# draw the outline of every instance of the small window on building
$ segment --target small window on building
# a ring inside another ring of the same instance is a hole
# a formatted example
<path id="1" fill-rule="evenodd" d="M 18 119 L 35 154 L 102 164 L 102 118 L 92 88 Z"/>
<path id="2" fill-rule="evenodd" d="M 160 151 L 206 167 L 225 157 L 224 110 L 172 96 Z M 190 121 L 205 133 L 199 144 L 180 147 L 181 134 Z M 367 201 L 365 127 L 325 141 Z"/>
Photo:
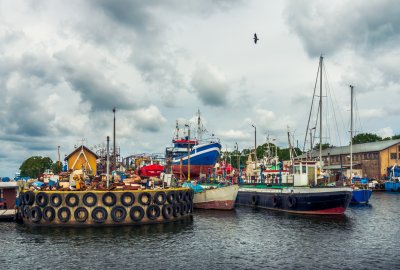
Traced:
<path id="1" fill-rule="evenodd" d="M 397 153 L 390 153 L 390 159 L 394 160 L 397 159 Z"/>
<path id="2" fill-rule="evenodd" d="M 398 152 L 400 152 L 400 145 L 398 145 Z"/>

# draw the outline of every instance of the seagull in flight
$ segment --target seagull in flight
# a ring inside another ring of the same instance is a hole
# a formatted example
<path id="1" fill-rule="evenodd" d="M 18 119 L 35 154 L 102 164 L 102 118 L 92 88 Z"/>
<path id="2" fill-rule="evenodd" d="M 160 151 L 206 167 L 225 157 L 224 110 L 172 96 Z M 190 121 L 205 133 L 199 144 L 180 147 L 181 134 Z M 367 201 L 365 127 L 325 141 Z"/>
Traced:
<path id="1" fill-rule="evenodd" d="M 257 36 L 256 32 L 254 35 L 254 43 L 256 44 L 259 39 Z"/>

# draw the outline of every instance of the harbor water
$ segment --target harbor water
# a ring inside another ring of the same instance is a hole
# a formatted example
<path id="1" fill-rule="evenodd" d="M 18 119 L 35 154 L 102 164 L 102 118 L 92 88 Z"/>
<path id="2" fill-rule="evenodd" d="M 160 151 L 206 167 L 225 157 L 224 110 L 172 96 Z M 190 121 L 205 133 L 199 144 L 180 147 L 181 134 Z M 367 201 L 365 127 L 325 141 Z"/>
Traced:
<path id="1" fill-rule="evenodd" d="M 11 222 L 0 222 L 0 261 L 1 269 L 185 269 L 400 269 L 400 193 L 374 192 L 371 198 L 370 205 L 350 206 L 343 216 L 304 216 L 238 206 L 234 211 L 223 211 L 197 210 L 192 217 L 172 223 L 138 226 L 95 228 L 31 228 Z"/>

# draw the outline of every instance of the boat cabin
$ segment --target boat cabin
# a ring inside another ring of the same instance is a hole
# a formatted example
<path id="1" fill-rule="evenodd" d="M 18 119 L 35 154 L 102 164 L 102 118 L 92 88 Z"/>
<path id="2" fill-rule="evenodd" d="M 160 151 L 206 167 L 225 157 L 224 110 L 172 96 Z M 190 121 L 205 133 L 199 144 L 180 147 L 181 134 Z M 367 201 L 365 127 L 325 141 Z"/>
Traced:
<path id="1" fill-rule="evenodd" d="M 304 186 L 317 185 L 317 166 L 318 162 L 316 161 L 296 161 L 293 165 L 293 176 L 294 186 Z"/>

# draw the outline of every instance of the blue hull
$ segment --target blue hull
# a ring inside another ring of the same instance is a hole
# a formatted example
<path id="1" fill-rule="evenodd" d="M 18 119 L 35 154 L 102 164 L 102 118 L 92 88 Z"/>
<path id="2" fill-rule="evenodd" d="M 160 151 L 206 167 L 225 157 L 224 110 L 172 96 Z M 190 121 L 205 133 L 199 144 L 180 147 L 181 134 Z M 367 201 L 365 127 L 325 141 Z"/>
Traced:
<path id="1" fill-rule="evenodd" d="M 385 181 L 385 189 L 386 191 L 390 191 L 394 192 L 395 191 L 399 191 L 400 193 L 400 182 L 387 181 L 386 183 Z"/>
<path id="2" fill-rule="evenodd" d="M 221 145 L 218 143 L 209 143 L 211 144 L 202 145 L 191 150 L 190 155 L 190 164 L 191 166 L 202 165 L 215 165 L 216 162 L 219 156 L 220 152 Z M 183 154 L 182 156 L 176 157 L 172 160 L 172 165 L 180 165 L 182 161 L 182 165 L 188 165 L 188 156 L 187 154 Z"/>
<path id="3" fill-rule="evenodd" d="M 370 198 L 372 194 L 372 190 L 366 189 L 362 189 L 358 190 L 353 190 L 352 195 L 351 203 L 357 203 L 359 204 L 364 203 L 368 203 Z"/>

